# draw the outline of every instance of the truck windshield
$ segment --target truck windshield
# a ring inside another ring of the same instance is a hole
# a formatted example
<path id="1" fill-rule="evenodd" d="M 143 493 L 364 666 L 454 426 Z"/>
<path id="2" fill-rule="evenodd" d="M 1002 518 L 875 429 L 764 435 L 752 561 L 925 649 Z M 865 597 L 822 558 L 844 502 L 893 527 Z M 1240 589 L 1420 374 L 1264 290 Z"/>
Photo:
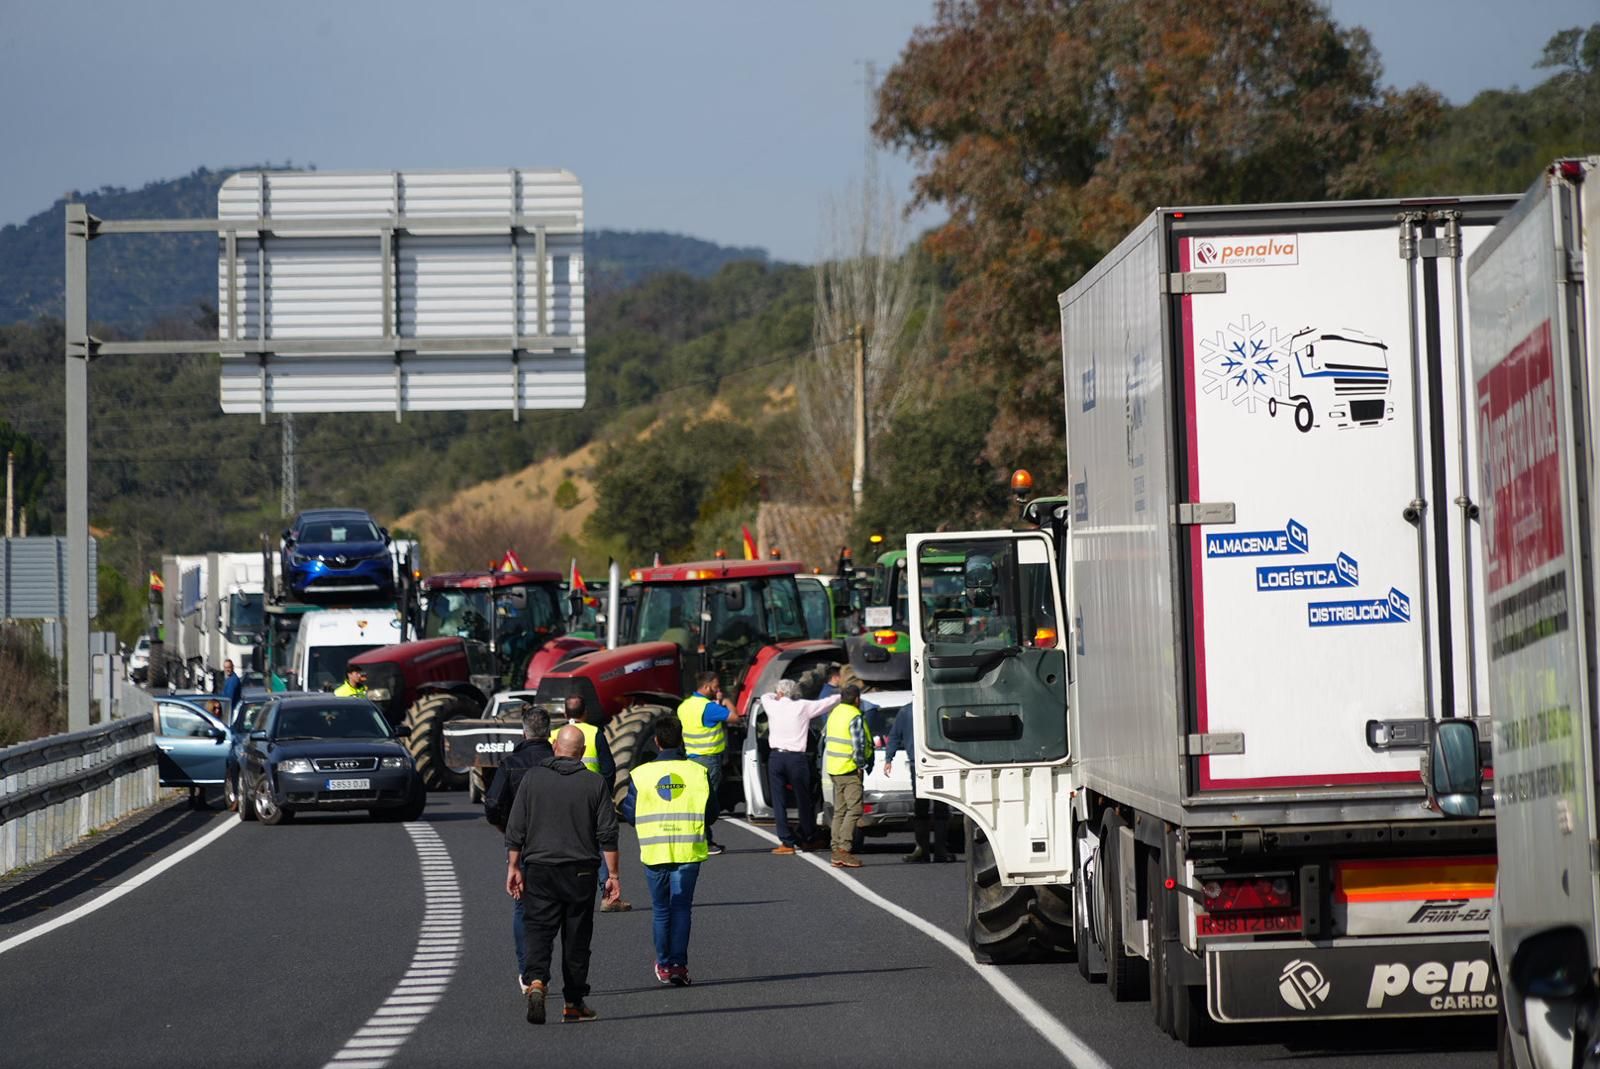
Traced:
<path id="1" fill-rule="evenodd" d="M 235 593 L 229 596 L 228 630 L 230 641 L 240 641 L 246 636 L 259 636 L 264 628 L 263 594 L 259 593 Z"/>
<path id="2" fill-rule="evenodd" d="M 689 651 L 704 645 L 713 658 L 721 659 L 734 652 L 735 647 L 752 649 L 770 640 L 805 639 L 806 627 L 798 587 L 792 575 L 736 582 L 705 585 L 678 583 L 650 585 L 641 589 L 638 616 L 639 641 L 670 641 Z"/>
<path id="3" fill-rule="evenodd" d="M 1048 563 L 1042 558 L 1037 562 L 1018 560 L 1033 546 L 1010 540 L 968 540 L 924 544 L 919 559 L 919 581 L 925 639 L 930 642 L 996 647 L 1013 646 L 1049 648 L 1057 645 L 1058 633 Z"/>
<path id="4" fill-rule="evenodd" d="M 351 645 L 347 646 L 313 646 L 308 652 L 306 678 L 301 684 L 303 690 L 332 690 L 345 681 L 347 663 L 353 658 L 360 654 L 379 647 L 375 645 Z"/>
<path id="5" fill-rule="evenodd" d="M 701 609 L 705 588 L 696 584 L 651 584 L 640 589 L 637 616 L 638 642 L 672 641 L 687 651 L 699 646 L 702 630 Z"/>

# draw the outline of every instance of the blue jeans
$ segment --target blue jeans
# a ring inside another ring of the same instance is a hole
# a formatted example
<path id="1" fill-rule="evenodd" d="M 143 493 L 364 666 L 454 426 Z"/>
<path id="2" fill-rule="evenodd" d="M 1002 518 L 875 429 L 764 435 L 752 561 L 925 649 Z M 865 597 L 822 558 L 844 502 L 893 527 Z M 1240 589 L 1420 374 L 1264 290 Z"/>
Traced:
<path id="1" fill-rule="evenodd" d="M 657 964 L 686 967 L 693 897 L 700 867 L 699 862 L 643 866 L 653 905 L 653 933 Z"/>
<path id="2" fill-rule="evenodd" d="M 720 809 L 720 787 L 723 775 L 722 761 L 725 754 L 714 755 L 688 755 L 689 759 L 701 765 L 707 771 L 710 793 L 705 822 L 706 837 L 708 844 L 715 842 L 711 830 Z"/>

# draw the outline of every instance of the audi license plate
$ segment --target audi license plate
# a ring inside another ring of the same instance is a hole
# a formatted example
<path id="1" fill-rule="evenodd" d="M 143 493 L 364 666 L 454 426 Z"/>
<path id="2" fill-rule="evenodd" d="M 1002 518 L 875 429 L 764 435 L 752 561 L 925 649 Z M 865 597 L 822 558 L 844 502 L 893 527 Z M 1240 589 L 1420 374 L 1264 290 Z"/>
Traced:
<path id="1" fill-rule="evenodd" d="M 370 790 L 370 779 L 362 778 L 334 778 L 326 781 L 325 789 L 329 791 L 350 790 Z"/>

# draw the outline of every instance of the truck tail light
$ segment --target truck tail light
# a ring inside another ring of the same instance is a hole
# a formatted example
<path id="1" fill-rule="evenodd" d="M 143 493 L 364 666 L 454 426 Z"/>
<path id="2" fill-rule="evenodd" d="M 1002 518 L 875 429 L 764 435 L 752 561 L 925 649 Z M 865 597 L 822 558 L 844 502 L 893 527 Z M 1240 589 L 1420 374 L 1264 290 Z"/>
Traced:
<path id="1" fill-rule="evenodd" d="M 1294 908 L 1293 885 L 1287 876 L 1265 876 L 1215 879 L 1204 880 L 1201 888 L 1206 911 L 1211 914 L 1240 911 L 1280 910 Z"/>

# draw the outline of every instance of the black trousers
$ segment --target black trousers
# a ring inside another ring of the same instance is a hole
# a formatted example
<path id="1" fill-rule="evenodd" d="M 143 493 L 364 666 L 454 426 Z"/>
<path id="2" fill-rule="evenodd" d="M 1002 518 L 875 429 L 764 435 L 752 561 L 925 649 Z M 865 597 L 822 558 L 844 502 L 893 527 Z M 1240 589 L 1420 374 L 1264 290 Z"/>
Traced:
<path id="1" fill-rule="evenodd" d="M 791 846 L 809 843 L 816 833 L 813 799 L 813 766 L 815 758 L 808 754 L 773 750 L 769 754 L 769 790 L 774 815 L 775 833 L 782 843 Z M 798 831 L 798 838 L 791 832 L 786 810 L 784 789 L 787 784 L 792 790 L 796 800 Z"/>
<path id="2" fill-rule="evenodd" d="M 523 867 L 524 888 L 522 898 L 526 954 L 523 982 L 542 981 L 548 988 L 555 936 L 561 934 L 563 997 L 567 1003 L 581 1002 L 589 992 L 588 976 L 593 928 L 593 912 L 598 866 L 597 861 L 555 864 L 526 863 Z"/>

